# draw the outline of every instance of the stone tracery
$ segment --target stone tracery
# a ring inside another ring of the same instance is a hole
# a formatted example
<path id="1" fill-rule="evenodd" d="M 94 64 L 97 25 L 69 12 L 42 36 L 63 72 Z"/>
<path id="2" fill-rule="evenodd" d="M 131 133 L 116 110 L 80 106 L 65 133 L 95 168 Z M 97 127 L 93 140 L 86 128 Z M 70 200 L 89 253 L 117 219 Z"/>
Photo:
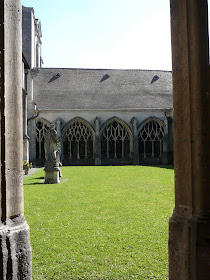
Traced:
<path id="1" fill-rule="evenodd" d="M 114 120 L 106 126 L 103 130 L 101 137 L 102 153 L 102 157 L 104 157 L 108 159 L 110 158 L 114 158 L 114 159 L 118 158 L 122 158 L 122 159 L 130 157 L 130 136 L 126 127 L 116 120 Z"/>
<path id="2" fill-rule="evenodd" d="M 94 152 L 93 145 L 94 145 L 93 132 L 90 128 L 86 123 L 86 122 L 80 119 L 77 119 L 70 123 L 65 129 L 63 135 L 64 158 L 66 161 L 66 159 L 71 160 L 78 159 L 76 160 L 83 159 L 89 159 L 94 157 L 93 150 Z"/>
<path id="3" fill-rule="evenodd" d="M 45 158 L 44 151 L 44 135 L 47 130 L 49 127 L 48 125 L 41 121 L 38 121 L 36 125 L 36 146 L 37 158 L 39 159 L 43 159 Z"/>
<path id="4" fill-rule="evenodd" d="M 148 121 L 142 126 L 141 127 L 138 135 L 139 141 L 139 143 L 140 157 L 148 158 L 146 157 L 154 158 L 158 158 L 162 156 L 163 148 L 164 128 L 164 126 L 158 121 L 154 119 L 152 119 Z"/>

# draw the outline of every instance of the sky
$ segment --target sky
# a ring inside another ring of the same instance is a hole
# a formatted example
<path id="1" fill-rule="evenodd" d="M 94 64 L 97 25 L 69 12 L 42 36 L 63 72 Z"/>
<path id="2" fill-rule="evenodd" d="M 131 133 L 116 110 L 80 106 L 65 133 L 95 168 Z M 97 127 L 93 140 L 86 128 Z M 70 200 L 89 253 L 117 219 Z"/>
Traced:
<path id="1" fill-rule="evenodd" d="M 44 62 L 43 67 L 76 68 L 117 69 L 140 69 L 163 70 L 171 70 L 171 49 L 170 26 L 170 0 L 62 0 L 22 0 L 22 4 L 27 7 L 33 7 L 35 12 L 35 17 L 41 20 L 42 34 L 42 54 Z"/>

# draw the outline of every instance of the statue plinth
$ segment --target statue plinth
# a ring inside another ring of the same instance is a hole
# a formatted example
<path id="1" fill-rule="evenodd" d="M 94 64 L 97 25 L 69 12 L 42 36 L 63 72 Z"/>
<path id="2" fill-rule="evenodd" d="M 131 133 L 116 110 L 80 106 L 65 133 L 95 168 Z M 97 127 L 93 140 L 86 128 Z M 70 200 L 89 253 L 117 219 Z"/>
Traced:
<path id="1" fill-rule="evenodd" d="M 59 170 L 51 171 L 46 171 L 45 169 L 45 184 L 56 184 L 60 183 L 59 176 Z"/>
<path id="2" fill-rule="evenodd" d="M 45 169 L 44 167 L 45 175 L 45 183 L 48 184 L 55 184 L 60 183 L 59 177 L 61 177 L 61 171 L 60 166 L 62 165 L 58 163 L 48 162 L 46 160 L 45 165 Z"/>

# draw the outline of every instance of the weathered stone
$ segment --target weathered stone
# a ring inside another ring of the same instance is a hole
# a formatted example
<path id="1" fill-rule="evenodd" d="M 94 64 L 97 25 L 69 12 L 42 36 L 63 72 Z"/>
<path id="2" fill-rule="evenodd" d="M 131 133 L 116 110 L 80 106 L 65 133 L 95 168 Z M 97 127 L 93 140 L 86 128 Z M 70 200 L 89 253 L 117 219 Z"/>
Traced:
<path id="1" fill-rule="evenodd" d="M 98 118 L 96 116 L 95 123 L 95 164 L 96 166 L 100 166 L 101 164 L 101 147 L 100 134 L 99 136 L 100 132 L 100 122 Z"/>
<path id="2" fill-rule="evenodd" d="M 0 253 L 1 254 L 0 263 L 0 279 L 4 280 L 11 279 L 21 279 L 28 280 L 32 279 L 32 272 L 31 268 L 32 264 L 31 251 L 30 240 L 29 227 L 25 221 L 24 216 L 22 215 L 12 220 L 11 219 L 7 220 L 7 225 L 0 227 L 0 243 L 2 249 Z"/>
<path id="3" fill-rule="evenodd" d="M 1 187 L 0 191 L 1 205 L 1 210 L 0 215 L 1 219 L 0 226 L 0 279 L 5 280 L 11 280 L 24 279 L 28 280 L 32 279 L 31 251 L 29 229 L 23 214 L 23 178 L 22 174 L 23 146 L 23 128 L 22 123 L 23 119 L 22 108 L 22 50 L 21 46 L 22 42 L 22 11 L 21 0 L 2 0 L 0 3 L 0 27 L 1 31 L 0 56 L 1 65 L 0 70 L 0 87 L 1 109 L 1 152 L 0 156 L 1 170 Z"/>
<path id="4" fill-rule="evenodd" d="M 133 154 L 132 156 L 133 160 L 133 164 L 135 165 L 139 165 L 139 149 L 138 145 L 140 144 L 138 144 L 139 138 L 138 140 L 137 125 L 137 120 L 134 116 L 134 118 L 132 118 L 131 123 L 133 138 Z"/>
<path id="5" fill-rule="evenodd" d="M 55 184 L 60 183 L 59 176 L 59 170 L 51 171 L 46 171 L 45 169 L 45 184 Z"/>
<path id="6" fill-rule="evenodd" d="M 53 124 L 52 124 L 46 132 L 45 135 L 44 145 L 45 149 L 45 159 L 46 157 L 44 172 L 45 170 L 45 183 L 48 184 L 55 183 L 60 183 L 59 179 L 62 175 L 61 174 L 61 167 L 60 156 L 59 143 L 57 133 Z"/>
<path id="7" fill-rule="evenodd" d="M 209 191 L 210 179 L 209 153 L 210 133 L 210 117 L 208 73 L 209 66 L 207 1 L 171 0 L 171 20 L 172 42 L 173 83 L 174 103 L 174 154 L 175 176 L 175 207 L 174 212 L 169 224 L 169 272 L 170 280 L 208 280 L 210 273 L 210 195 Z"/>

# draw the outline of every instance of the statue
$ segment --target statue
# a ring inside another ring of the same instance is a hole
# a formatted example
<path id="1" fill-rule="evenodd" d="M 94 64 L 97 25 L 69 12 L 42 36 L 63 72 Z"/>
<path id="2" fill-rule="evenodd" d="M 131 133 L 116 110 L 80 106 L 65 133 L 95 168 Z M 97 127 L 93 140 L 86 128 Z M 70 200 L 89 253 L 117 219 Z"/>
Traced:
<path id="1" fill-rule="evenodd" d="M 59 142 L 56 130 L 54 124 L 51 124 L 47 131 L 46 131 L 44 139 L 45 158 L 45 160 L 46 158 L 44 172 L 45 170 L 45 183 L 59 183 L 59 177 L 61 177 L 61 167 L 62 165 L 60 161 L 60 157 Z"/>

